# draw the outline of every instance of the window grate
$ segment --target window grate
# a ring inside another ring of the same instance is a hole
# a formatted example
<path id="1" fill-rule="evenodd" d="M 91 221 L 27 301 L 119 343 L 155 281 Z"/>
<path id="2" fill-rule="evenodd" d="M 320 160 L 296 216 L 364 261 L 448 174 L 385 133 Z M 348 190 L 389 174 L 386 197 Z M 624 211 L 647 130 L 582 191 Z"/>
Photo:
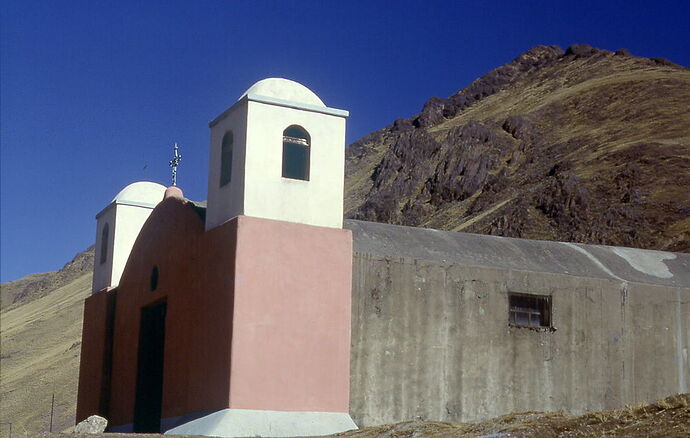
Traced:
<path id="1" fill-rule="evenodd" d="M 309 146 L 309 145 L 306 139 L 302 138 L 293 137 L 285 135 L 283 137 L 283 142 L 286 143 L 299 144 L 297 145 Z"/>
<path id="2" fill-rule="evenodd" d="M 528 327 L 545 327 L 550 328 L 552 323 L 551 318 L 551 296 L 510 293 L 509 296 L 509 325 Z"/>
<path id="3" fill-rule="evenodd" d="M 310 137 L 307 131 L 300 126 L 293 125 L 283 130 L 283 150 L 282 177 L 292 179 L 309 181 L 310 177 Z"/>

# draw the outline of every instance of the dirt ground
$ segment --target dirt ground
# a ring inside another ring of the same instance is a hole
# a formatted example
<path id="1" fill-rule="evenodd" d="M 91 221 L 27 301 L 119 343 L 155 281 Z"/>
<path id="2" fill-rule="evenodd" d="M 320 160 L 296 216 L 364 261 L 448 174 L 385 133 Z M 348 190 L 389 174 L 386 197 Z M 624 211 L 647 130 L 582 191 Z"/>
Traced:
<path id="1" fill-rule="evenodd" d="M 690 394 L 683 394 L 669 397 L 651 404 L 617 410 L 594 412 L 581 415 L 572 415 L 561 412 L 540 413 L 536 412 L 514 413 L 477 423 L 461 423 L 412 421 L 364 428 L 329 436 L 333 438 L 414 438 L 420 437 L 439 438 L 516 438 L 537 437 L 541 438 L 606 437 L 646 438 L 651 437 L 690 437 Z M 157 438 L 162 436 L 155 434 L 101 434 L 103 435 L 87 435 L 92 438 Z M 41 438 L 74 438 L 75 434 L 41 434 Z"/>

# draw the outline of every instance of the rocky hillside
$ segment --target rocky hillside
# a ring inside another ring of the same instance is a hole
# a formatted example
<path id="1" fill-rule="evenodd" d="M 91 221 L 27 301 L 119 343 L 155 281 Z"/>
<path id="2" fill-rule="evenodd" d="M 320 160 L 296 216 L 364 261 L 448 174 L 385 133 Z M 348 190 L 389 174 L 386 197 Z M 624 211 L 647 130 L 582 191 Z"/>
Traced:
<path id="1" fill-rule="evenodd" d="M 509 63 L 493 70 L 450 97 L 429 99 L 420 113 L 365 136 L 347 149 L 345 216 L 356 219 L 505 236 L 625 246 L 685 252 L 690 251 L 690 69 L 659 59 L 636 57 L 624 50 L 613 52 L 576 44 L 565 51 L 556 46 L 537 46 Z"/>
<path id="2" fill-rule="evenodd" d="M 82 252 L 77 254 L 72 260 L 64 265 L 63 268 L 56 272 L 32 274 L 15 281 L 4 283 L 0 286 L 0 307 L 3 311 L 7 311 L 18 306 L 40 298 L 80 277 L 86 273 L 91 273 L 93 269 L 94 251 L 94 245 Z"/>

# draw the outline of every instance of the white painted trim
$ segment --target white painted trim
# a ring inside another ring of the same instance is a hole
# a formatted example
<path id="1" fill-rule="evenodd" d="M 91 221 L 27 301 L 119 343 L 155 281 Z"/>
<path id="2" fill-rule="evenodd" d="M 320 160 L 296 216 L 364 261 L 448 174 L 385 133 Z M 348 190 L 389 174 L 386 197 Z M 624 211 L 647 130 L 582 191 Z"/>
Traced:
<path id="1" fill-rule="evenodd" d="M 96 215 L 96 220 L 101 216 L 107 211 L 111 208 L 116 205 L 122 205 L 138 207 L 144 208 L 153 209 L 157 206 L 157 204 L 143 203 L 139 202 L 127 201 L 118 201 L 116 200 L 107 206 Z"/>
<path id="2" fill-rule="evenodd" d="M 342 117 L 349 117 L 349 111 L 345 110 L 327 107 L 321 107 L 313 105 L 301 103 L 293 102 L 276 98 L 254 94 L 248 94 L 247 96 L 248 100 L 280 106 L 304 110 Z"/>
<path id="3" fill-rule="evenodd" d="M 345 118 L 349 117 L 349 111 L 345 110 L 327 107 L 322 107 L 279 99 L 271 97 L 254 94 L 249 94 L 244 96 L 234 104 L 210 122 L 209 123 L 209 128 L 214 126 L 223 119 L 236 107 L 244 103 L 251 101 L 302 110 L 336 116 Z"/>

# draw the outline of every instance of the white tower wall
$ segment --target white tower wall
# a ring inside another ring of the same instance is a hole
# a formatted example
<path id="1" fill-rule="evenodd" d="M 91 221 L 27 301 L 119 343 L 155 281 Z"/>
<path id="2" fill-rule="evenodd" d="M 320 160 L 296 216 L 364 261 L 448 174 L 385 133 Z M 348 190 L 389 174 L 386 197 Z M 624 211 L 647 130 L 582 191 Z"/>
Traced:
<path id="1" fill-rule="evenodd" d="M 249 101 L 245 186 L 245 215 L 342 229 L 343 217 L 344 165 L 345 143 L 345 118 L 321 113 L 289 108 L 258 102 Z M 310 155 L 310 176 L 308 181 L 282 177 L 283 130 L 291 125 L 299 125 L 309 133 L 311 138 Z"/>
<path id="2" fill-rule="evenodd" d="M 244 208 L 244 190 L 245 184 L 244 171 L 247 117 L 247 100 L 233 106 L 211 129 L 211 142 L 209 162 L 206 222 L 206 230 L 216 227 L 231 218 L 243 214 Z M 221 164 L 221 146 L 224 135 L 230 130 L 233 132 L 234 140 L 231 177 L 230 183 L 222 187 L 220 186 Z"/>
<path id="3" fill-rule="evenodd" d="M 337 228 L 342 228 L 343 214 L 344 169 L 346 111 L 326 107 L 314 93 L 296 82 L 275 78 L 261 81 L 250 88 L 238 102 L 211 123 L 211 142 L 206 229 L 211 229 L 238 215 L 242 215 Z M 282 177 L 283 143 L 283 131 L 291 125 L 298 125 L 308 132 L 310 138 L 309 179 L 304 180 Z M 230 129 L 234 135 L 231 182 L 224 187 L 220 187 L 222 139 Z"/>
<path id="4" fill-rule="evenodd" d="M 111 284 L 113 265 L 113 236 L 116 225 L 115 221 L 116 217 L 115 210 L 111 204 L 97 216 L 96 241 L 94 259 L 94 272 L 92 282 L 92 291 L 96 292 Z M 103 236 L 103 230 L 107 225 L 108 231 L 107 236 Z M 105 256 L 103 262 L 101 255 Z"/>
<path id="5" fill-rule="evenodd" d="M 135 241 L 141 229 L 155 207 L 163 198 L 165 187 L 159 184 L 148 182 L 138 182 L 129 185 L 118 194 L 105 209 L 97 215 L 97 230 L 92 291 L 96 292 L 106 287 L 117 287 Z M 108 223 L 108 231 L 107 240 L 104 241 L 103 229 Z M 101 264 L 101 257 L 104 244 L 106 248 L 105 259 Z"/>

